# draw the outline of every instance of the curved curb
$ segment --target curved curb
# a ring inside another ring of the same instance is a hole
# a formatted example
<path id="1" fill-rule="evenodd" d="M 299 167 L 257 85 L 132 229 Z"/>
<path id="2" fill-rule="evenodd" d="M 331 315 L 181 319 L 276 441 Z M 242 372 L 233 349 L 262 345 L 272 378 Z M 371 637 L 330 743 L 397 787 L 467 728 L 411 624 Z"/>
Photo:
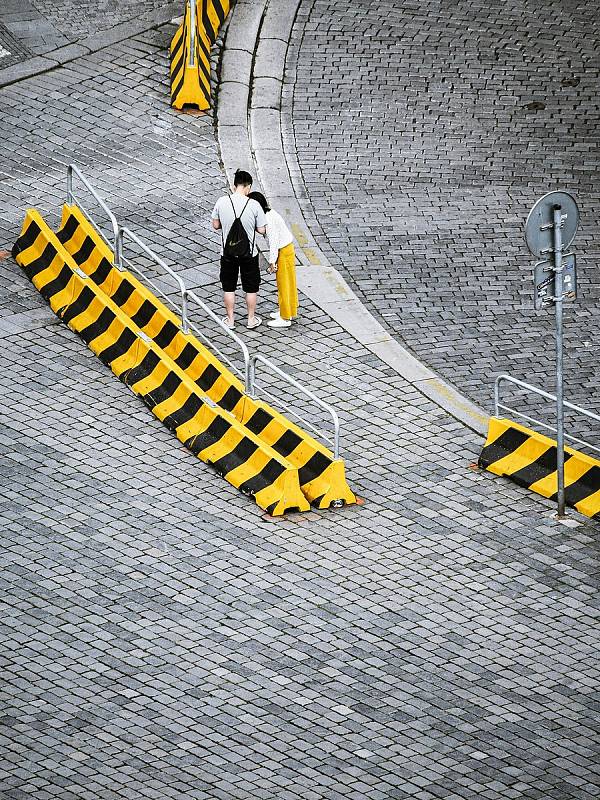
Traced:
<path id="1" fill-rule="evenodd" d="M 394 339 L 363 305 L 340 273 L 330 265 L 308 227 L 293 187 L 290 169 L 300 170 L 289 165 L 285 152 L 281 118 L 282 91 L 288 47 L 295 19 L 301 0 L 238 0 L 232 11 L 222 53 L 221 76 L 216 102 L 216 124 L 223 165 L 230 183 L 236 168 L 244 168 L 254 173 L 274 206 L 282 213 L 296 238 L 299 259 L 298 286 L 305 295 L 364 346 L 423 394 L 452 416 L 479 434 L 486 435 L 489 415 L 430 370 Z"/>
<path id="2" fill-rule="evenodd" d="M 127 21 L 41 55 L 34 56 L 10 67 L 0 70 L 0 89 L 30 78 L 46 73 L 73 61 L 170 22 L 181 10 L 181 1 L 165 3 L 161 9 L 141 15 L 134 20 Z"/>

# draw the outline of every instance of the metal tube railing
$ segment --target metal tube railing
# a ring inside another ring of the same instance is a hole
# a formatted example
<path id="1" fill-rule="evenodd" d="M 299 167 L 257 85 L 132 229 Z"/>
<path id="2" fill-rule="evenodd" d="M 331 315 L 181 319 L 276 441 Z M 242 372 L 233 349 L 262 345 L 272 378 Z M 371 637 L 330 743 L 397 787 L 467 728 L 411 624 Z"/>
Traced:
<path id="1" fill-rule="evenodd" d="M 93 188 L 75 164 L 69 164 L 67 167 L 67 203 L 71 205 L 76 203 L 75 196 L 73 189 L 73 175 L 75 174 L 84 185 L 107 215 L 111 223 L 113 231 L 113 244 L 114 266 L 121 270 L 121 251 L 119 245 L 119 226 L 116 218 L 109 208 Z"/>
<path id="2" fill-rule="evenodd" d="M 219 326 L 225 333 L 237 343 L 242 353 L 244 360 L 244 375 L 246 390 L 247 392 L 250 381 L 250 366 L 251 360 L 248 348 L 242 339 L 229 328 L 225 324 L 221 318 L 213 312 L 207 304 L 192 291 L 188 291 L 188 299 L 199 305 Z"/>
<path id="3" fill-rule="evenodd" d="M 182 332 L 189 333 L 188 308 L 188 292 L 184 282 L 164 261 L 135 234 L 126 227 L 119 227 L 117 235 L 118 250 L 122 257 L 123 249 L 123 239 L 126 236 L 132 240 L 160 267 L 178 283 L 181 298 L 181 310 Z"/>
<path id="4" fill-rule="evenodd" d="M 259 361 L 297 389 L 330 415 L 333 422 L 334 431 L 333 446 L 334 458 L 339 460 L 340 442 L 340 423 L 338 415 L 334 408 L 320 399 L 312 392 L 265 357 L 260 354 L 251 355 L 243 340 L 224 324 L 223 320 L 193 291 L 188 291 L 183 280 L 149 247 L 134 233 L 125 226 L 120 226 L 115 216 L 80 171 L 76 165 L 70 163 L 67 167 L 67 203 L 79 205 L 85 211 L 73 190 L 73 175 L 77 176 L 107 214 L 113 228 L 114 246 L 114 266 L 121 271 L 125 268 L 124 264 L 137 273 L 159 293 L 174 310 L 179 311 L 178 306 L 143 271 L 124 256 L 124 238 L 131 239 L 145 254 L 177 283 L 181 300 L 181 329 L 184 334 L 188 334 L 191 327 L 239 373 L 239 369 L 232 364 L 229 358 L 221 354 L 213 342 L 195 325 L 189 321 L 189 304 L 191 300 L 202 308 L 227 336 L 234 340 L 242 353 L 244 364 L 245 393 L 252 397 L 256 394 L 256 365 Z M 289 408 L 288 411 L 297 419 L 322 435 L 314 425 Z M 106 238 L 88 212 L 85 214 L 103 237 Z M 263 394 L 272 398 L 277 402 L 281 399 L 264 390 Z"/>
<path id="5" fill-rule="evenodd" d="M 515 378 L 507 374 L 501 374 L 496 377 L 494 387 L 495 415 L 498 418 L 500 409 L 507 411 L 542 427 L 552 432 L 556 433 L 557 429 L 550 425 L 527 415 L 515 409 L 500 402 L 500 387 L 502 382 L 509 382 L 546 399 L 552 401 L 556 402 L 556 396 L 539 388 Z M 586 417 L 595 421 L 600 422 L 600 415 L 597 414 L 567 401 L 563 401 L 563 405 L 567 408 L 581 414 Z M 589 448 L 600 453 L 600 447 L 569 434 L 565 433 L 565 438 Z"/>
<path id="6" fill-rule="evenodd" d="M 256 365 L 259 361 L 311 399 L 316 405 L 325 410 L 331 415 L 334 427 L 334 445 L 333 450 L 335 460 L 339 459 L 340 441 L 340 424 L 338 415 L 335 409 L 320 399 L 298 381 L 282 370 L 265 357 L 260 354 L 253 354 L 250 359 L 249 381 L 246 388 L 247 394 L 251 397 L 255 397 L 255 391 Z"/>

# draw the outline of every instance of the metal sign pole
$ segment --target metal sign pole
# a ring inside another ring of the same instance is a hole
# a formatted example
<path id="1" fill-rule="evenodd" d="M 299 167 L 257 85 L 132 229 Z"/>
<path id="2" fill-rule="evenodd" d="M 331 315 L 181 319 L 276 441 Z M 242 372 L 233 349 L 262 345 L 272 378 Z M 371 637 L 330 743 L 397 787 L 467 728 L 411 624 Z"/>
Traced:
<path id="1" fill-rule="evenodd" d="M 565 517 L 564 453 L 564 416 L 563 393 L 563 300 L 562 225 L 562 211 L 561 206 L 553 206 L 554 259 L 554 294 L 556 333 L 556 402 L 557 424 L 557 492 L 558 518 Z"/>
<path id="2" fill-rule="evenodd" d="M 189 41 L 189 54 L 188 67 L 195 67 L 196 51 L 196 0 L 189 0 L 189 9 L 190 13 L 189 18 L 190 22 Z"/>

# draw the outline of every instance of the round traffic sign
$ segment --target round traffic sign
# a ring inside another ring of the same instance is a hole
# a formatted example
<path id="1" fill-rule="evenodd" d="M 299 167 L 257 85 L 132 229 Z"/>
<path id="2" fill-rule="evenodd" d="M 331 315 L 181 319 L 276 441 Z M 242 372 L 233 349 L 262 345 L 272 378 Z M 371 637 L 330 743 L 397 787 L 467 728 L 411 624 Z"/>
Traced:
<path id="1" fill-rule="evenodd" d="M 573 241 L 578 227 L 579 215 L 578 207 L 572 195 L 563 191 L 554 191 L 543 196 L 535 203 L 528 216 L 525 227 L 525 236 L 527 245 L 531 253 L 536 256 L 542 257 L 554 251 L 554 231 L 553 227 L 554 209 L 560 206 L 562 219 L 562 246 L 566 249 Z"/>

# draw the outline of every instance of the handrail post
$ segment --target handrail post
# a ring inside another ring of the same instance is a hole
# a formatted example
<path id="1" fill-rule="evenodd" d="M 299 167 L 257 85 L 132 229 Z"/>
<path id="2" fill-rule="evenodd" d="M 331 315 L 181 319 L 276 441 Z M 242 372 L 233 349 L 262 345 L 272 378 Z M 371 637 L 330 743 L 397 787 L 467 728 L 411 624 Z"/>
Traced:
<path id="1" fill-rule="evenodd" d="M 120 271 L 122 270 L 123 254 L 123 229 L 119 226 L 117 230 L 115 241 L 114 254 L 114 266 Z"/>
<path id="2" fill-rule="evenodd" d="M 184 287 L 181 291 L 182 301 L 182 331 L 185 335 L 189 333 L 188 310 L 188 292 Z"/>
<path id="3" fill-rule="evenodd" d="M 67 167 L 67 204 L 72 205 L 74 201 L 73 190 L 73 166 L 69 164 Z"/>
<path id="4" fill-rule="evenodd" d="M 188 4 L 190 11 L 190 26 L 189 49 L 188 67 L 195 67 L 196 51 L 196 0 L 189 0 Z"/>
<path id="5" fill-rule="evenodd" d="M 497 418 L 499 417 L 500 391 L 500 383 L 504 376 L 502 375 L 498 375 L 495 380 L 494 387 L 495 412 L 494 416 Z"/>

